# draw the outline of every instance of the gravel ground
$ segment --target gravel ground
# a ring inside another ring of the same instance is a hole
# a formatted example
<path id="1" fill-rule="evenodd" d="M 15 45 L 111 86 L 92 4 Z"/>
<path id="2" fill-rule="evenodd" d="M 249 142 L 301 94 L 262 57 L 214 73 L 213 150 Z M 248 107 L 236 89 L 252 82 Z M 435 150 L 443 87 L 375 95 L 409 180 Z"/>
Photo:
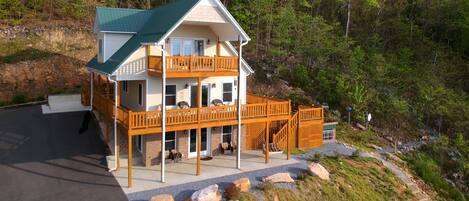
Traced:
<path id="1" fill-rule="evenodd" d="M 148 200 L 154 195 L 165 194 L 171 194 L 175 196 L 175 200 L 183 200 L 190 197 L 194 192 L 213 184 L 218 184 L 221 189 L 225 188 L 234 180 L 244 177 L 249 177 L 253 189 L 261 183 L 262 178 L 276 173 L 285 172 L 289 172 L 295 180 L 299 172 L 306 171 L 307 165 L 307 159 L 317 153 L 328 155 L 332 155 L 336 153 L 344 155 L 350 155 L 356 150 L 352 148 L 341 144 L 329 143 L 331 144 L 325 144 L 304 154 L 292 156 L 297 159 L 301 159 L 299 163 L 277 167 L 232 175 L 201 181 L 184 184 L 151 190 L 134 193 L 127 195 L 129 200 L 139 201 Z M 279 187 L 290 188 L 294 188 L 294 184 L 279 184 Z"/>

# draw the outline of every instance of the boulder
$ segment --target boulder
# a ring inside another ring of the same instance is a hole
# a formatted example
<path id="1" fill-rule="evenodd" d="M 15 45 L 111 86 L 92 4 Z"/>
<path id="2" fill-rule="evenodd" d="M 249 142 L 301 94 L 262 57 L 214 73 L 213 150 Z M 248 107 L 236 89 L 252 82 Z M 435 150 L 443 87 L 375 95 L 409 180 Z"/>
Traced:
<path id="1" fill-rule="evenodd" d="M 289 173 L 279 173 L 263 178 L 263 182 L 278 183 L 293 183 L 294 181 L 291 177 Z"/>
<path id="2" fill-rule="evenodd" d="M 164 194 L 160 195 L 154 196 L 149 200 L 152 201 L 174 201 L 174 199 L 172 195 L 167 194 Z"/>
<path id="3" fill-rule="evenodd" d="M 197 191 L 192 194 L 191 199 L 193 201 L 220 201 L 222 196 L 221 197 L 221 193 L 218 191 L 218 187 L 219 188 L 217 184 L 214 184 L 202 189 Z"/>
<path id="4" fill-rule="evenodd" d="M 225 189 L 225 193 L 226 193 L 228 197 L 234 197 L 240 193 L 243 192 L 249 192 L 251 185 L 249 178 L 245 177 L 234 181 L 226 188 Z"/>
<path id="5" fill-rule="evenodd" d="M 382 147 L 372 144 L 370 146 L 376 150 L 381 151 L 382 149 Z"/>
<path id="6" fill-rule="evenodd" d="M 308 167 L 308 171 L 311 175 L 315 175 L 319 177 L 321 179 L 329 181 L 330 179 L 329 173 L 321 164 L 312 162 Z"/>

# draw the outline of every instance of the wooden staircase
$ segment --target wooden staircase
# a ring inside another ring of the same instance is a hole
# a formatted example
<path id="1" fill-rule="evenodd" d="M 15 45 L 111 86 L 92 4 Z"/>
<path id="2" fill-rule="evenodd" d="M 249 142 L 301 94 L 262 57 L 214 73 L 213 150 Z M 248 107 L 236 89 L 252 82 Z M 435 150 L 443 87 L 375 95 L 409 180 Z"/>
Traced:
<path id="1" fill-rule="evenodd" d="M 292 146 L 292 142 L 296 142 L 297 137 L 299 132 L 300 124 L 308 124 L 314 121 L 323 121 L 323 108 L 314 108 L 301 108 L 282 126 L 278 132 L 277 132 L 271 137 L 272 141 L 271 142 L 277 145 L 281 149 L 285 151 L 288 147 L 288 141 L 290 141 L 290 147 Z M 297 143 L 295 143 L 293 146 L 297 146 Z"/>

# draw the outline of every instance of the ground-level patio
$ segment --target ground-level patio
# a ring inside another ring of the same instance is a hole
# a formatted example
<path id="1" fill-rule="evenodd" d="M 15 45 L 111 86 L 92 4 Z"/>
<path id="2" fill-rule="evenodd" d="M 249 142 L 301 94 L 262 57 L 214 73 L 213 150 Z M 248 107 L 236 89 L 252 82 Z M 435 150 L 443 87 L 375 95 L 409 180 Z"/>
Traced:
<path id="1" fill-rule="evenodd" d="M 127 167 L 123 166 L 117 171 L 112 173 L 125 193 L 128 194 L 155 189 L 210 179 L 253 171 L 298 163 L 301 161 L 294 159 L 286 160 L 286 154 L 271 154 L 269 163 L 265 164 L 265 158 L 261 151 L 244 151 L 241 155 L 241 169 L 236 169 L 236 154 L 232 155 L 219 155 L 210 160 L 201 160 L 201 175 L 196 177 L 196 159 L 183 160 L 177 163 L 170 163 L 166 164 L 166 179 L 165 183 L 160 183 L 160 165 L 147 168 L 141 165 L 132 165 L 132 187 L 128 189 L 127 184 L 128 179 L 127 174 Z"/>

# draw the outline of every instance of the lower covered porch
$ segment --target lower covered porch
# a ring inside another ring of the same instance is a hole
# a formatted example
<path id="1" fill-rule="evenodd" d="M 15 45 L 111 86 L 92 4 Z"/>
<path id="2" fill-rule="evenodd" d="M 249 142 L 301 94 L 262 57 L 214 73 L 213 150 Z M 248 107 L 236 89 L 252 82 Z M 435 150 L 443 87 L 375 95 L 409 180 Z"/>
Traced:
<path id="1" fill-rule="evenodd" d="M 126 194 L 155 189 L 176 185 L 183 184 L 232 175 L 270 168 L 299 163 L 297 159 L 286 160 L 286 155 L 282 153 L 270 154 L 270 162 L 265 164 L 264 155 L 260 150 L 254 150 L 252 151 L 243 151 L 241 154 L 241 169 L 236 169 L 236 154 L 221 154 L 213 157 L 209 160 L 201 160 L 200 166 L 202 170 L 200 175 L 197 177 L 195 170 L 197 166 L 197 158 L 192 158 L 176 162 L 167 161 L 165 173 L 166 175 L 166 180 L 163 184 L 160 179 L 161 177 L 161 166 L 157 165 L 149 167 L 144 166 L 143 163 L 139 164 L 133 163 L 132 168 L 132 188 L 128 188 L 128 180 L 127 163 L 123 163 L 127 158 L 121 158 L 121 169 L 112 173 Z M 113 159 L 109 158 L 108 164 L 113 164 Z"/>

